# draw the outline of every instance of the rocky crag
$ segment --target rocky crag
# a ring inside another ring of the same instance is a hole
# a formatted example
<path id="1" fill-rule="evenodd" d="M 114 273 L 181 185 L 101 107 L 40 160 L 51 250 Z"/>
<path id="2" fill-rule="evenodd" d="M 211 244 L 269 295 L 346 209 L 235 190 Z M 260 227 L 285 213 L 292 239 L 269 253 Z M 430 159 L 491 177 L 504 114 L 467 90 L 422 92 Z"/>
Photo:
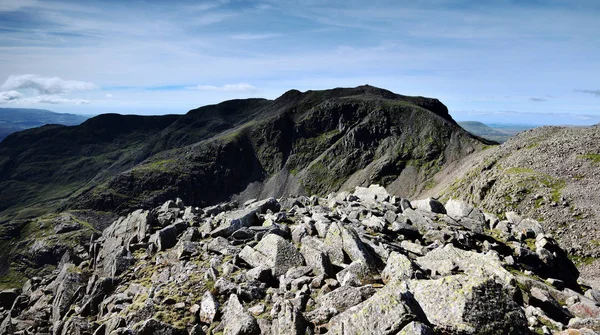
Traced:
<path id="1" fill-rule="evenodd" d="M 597 205 L 600 201 L 600 125 L 588 127 L 543 127 L 523 132 L 502 145 L 475 154 L 465 160 L 463 164 L 441 172 L 437 177 L 436 186 L 420 196 L 438 196 L 460 198 L 488 211 L 498 214 L 502 219 L 505 212 L 514 211 L 537 220 L 552 234 L 577 263 L 585 279 L 595 286 L 600 285 L 600 248 L 600 227 L 598 223 L 600 209 Z"/>
<path id="2" fill-rule="evenodd" d="M 186 203 L 203 207 L 234 199 L 241 203 L 252 198 L 280 197 L 290 195 L 324 196 L 329 193 L 377 183 L 384 185 L 393 194 L 406 197 L 430 186 L 431 179 L 440 169 L 484 148 L 490 143 L 471 135 L 456 124 L 443 104 L 436 99 L 404 96 L 370 86 L 319 91 L 289 91 L 275 100 L 258 99 L 234 100 L 193 110 L 186 114 L 148 117 L 110 114 L 97 116 L 76 127 L 47 126 L 13 134 L 0 143 L 0 283 L 0 288 L 19 285 L 22 277 L 50 270 L 60 261 L 60 256 L 77 240 L 87 240 L 92 234 L 101 232 L 115 217 L 137 209 L 150 209 L 178 196 Z M 76 229 L 53 229 L 57 226 L 80 227 Z"/>
<path id="3" fill-rule="evenodd" d="M 600 330 L 600 292 L 579 284 L 577 270 L 565 253 L 537 221 L 519 216 L 512 212 L 503 214 L 505 220 L 453 199 L 443 204 L 432 198 L 413 201 L 390 196 L 383 187 L 373 186 L 330 195 L 324 198 L 303 196 L 247 201 L 242 206 L 231 202 L 203 208 L 185 207 L 182 200 L 168 201 L 153 210 L 137 210 L 117 219 L 103 233 L 64 254 L 56 270 L 51 275 L 31 278 L 22 288 L 0 292 L 0 334 L 139 334 L 536 334 L 597 334 Z"/>

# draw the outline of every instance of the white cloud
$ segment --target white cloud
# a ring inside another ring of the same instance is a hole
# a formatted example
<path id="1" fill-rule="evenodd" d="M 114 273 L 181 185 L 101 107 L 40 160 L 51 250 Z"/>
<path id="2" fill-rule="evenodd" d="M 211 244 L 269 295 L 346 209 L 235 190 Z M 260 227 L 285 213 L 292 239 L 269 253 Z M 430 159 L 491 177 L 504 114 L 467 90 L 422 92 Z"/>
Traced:
<path id="1" fill-rule="evenodd" d="M 109 99 L 113 98 L 113 95 L 109 93 L 108 93 L 104 96 Z"/>
<path id="2" fill-rule="evenodd" d="M 45 77 L 29 74 L 17 75 L 9 76 L 2 86 L 0 93 L 0 104 L 10 103 L 17 104 L 89 104 L 89 100 L 70 98 L 66 98 L 62 96 L 71 92 L 90 90 L 98 88 L 98 86 L 89 82 L 70 80 L 66 80 L 56 77 Z"/>
<path id="3" fill-rule="evenodd" d="M 196 90 L 203 91 L 209 91 L 232 92 L 255 92 L 259 90 L 257 88 L 247 83 L 239 83 L 237 84 L 228 84 L 221 86 L 205 85 L 201 85 L 188 87 L 186 88 Z"/>
<path id="4" fill-rule="evenodd" d="M 20 93 L 16 91 L 7 91 L 3 92 L 0 92 L 0 104 L 5 103 L 12 101 L 17 100 L 23 97 L 24 96 Z"/>
<path id="5" fill-rule="evenodd" d="M 89 82 L 70 80 L 66 80 L 56 77 L 44 77 L 32 74 L 26 74 L 22 75 L 13 75 L 8 77 L 8 78 L 2 86 L 2 91 L 15 90 L 25 90 L 29 89 L 35 91 L 39 94 L 62 94 L 77 91 L 91 90 L 99 88 L 97 85 Z"/>
<path id="6" fill-rule="evenodd" d="M 21 99 L 17 102 L 24 104 L 34 104 L 38 103 L 49 104 L 74 104 L 78 105 L 85 104 L 89 104 L 90 102 L 89 100 L 79 99 L 69 99 L 54 95 L 40 95 L 42 96 L 29 97 Z"/>

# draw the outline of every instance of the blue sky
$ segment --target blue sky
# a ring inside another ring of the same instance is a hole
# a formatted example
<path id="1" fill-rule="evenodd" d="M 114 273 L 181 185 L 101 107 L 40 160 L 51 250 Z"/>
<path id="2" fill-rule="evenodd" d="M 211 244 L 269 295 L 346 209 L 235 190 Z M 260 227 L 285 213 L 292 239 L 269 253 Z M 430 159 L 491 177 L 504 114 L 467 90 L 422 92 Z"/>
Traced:
<path id="1" fill-rule="evenodd" d="M 174 4 L 170 1 L 84 1 L 0 0 L 0 106 L 44 108 L 59 112 L 90 114 L 113 112 L 128 114 L 184 113 L 199 106 L 236 98 L 258 97 L 275 98 L 290 89 L 308 90 L 371 84 L 402 94 L 435 97 L 447 105 L 455 119 L 494 122 L 548 124 L 594 124 L 600 121 L 600 2 L 593 0 L 518 0 L 463 1 L 458 0 L 366 1 L 269 0 L 265 1 L 193 1 Z"/>

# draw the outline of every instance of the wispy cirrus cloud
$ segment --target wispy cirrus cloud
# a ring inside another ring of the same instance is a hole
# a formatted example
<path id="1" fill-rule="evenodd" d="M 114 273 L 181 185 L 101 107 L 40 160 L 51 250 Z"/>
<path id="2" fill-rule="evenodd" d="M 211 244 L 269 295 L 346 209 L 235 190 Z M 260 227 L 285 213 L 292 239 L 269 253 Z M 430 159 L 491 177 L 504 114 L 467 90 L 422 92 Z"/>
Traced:
<path id="1" fill-rule="evenodd" d="M 600 97 L 600 90 L 574 90 L 577 92 L 587 94 L 593 95 L 599 97 Z"/>
<path id="2" fill-rule="evenodd" d="M 240 34 L 236 34 L 229 37 L 232 39 L 237 40 L 261 40 L 275 38 L 283 36 L 281 35 L 283 34 L 273 33 L 261 33 L 263 34 L 257 33 L 258 34 L 250 33 L 244 33 Z"/>
<path id="3" fill-rule="evenodd" d="M 532 97 L 528 99 L 531 101 L 536 102 L 544 102 L 548 100 L 544 98 L 542 98 L 536 97 Z"/>
<path id="4" fill-rule="evenodd" d="M 90 102 L 84 99 L 70 98 L 63 97 L 63 95 L 78 91 L 86 91 L 100 88 L 96 84 L 89 82 L 73 80 L 67 80 L 57 77 L 47 77 L 31 74 L 25 74 L 23 75 L 13 75 L 8 77 L 1 87 L 0 96 L 0 104 L 10 103 L 23 104 L 63 104 L 67 103 L 76 104 L 86 104 Z"/>
<path id="5" fill-rule="evenodd" d="M 192 90 L 207 91 L 232 92 L 257 92 L 258 90 L 256 87 L 247 83 L 239 83 L 237 84 L 226 84 L 221 86 L 205 85 L 190 86 L 185 88 Z"/>

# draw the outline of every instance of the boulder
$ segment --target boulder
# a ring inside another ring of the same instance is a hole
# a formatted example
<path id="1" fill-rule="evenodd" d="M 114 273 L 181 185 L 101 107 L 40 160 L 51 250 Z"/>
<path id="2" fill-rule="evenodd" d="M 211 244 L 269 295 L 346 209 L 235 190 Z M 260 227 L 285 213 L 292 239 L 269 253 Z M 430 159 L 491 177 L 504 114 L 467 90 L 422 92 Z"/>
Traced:
<path id="1" fill-rule="evenodd" d="M 387 260 L 386 266 L 382 272 L 381 275 L 383 282 L 387 284 L 388 283 L 395 280 L 401 280 L 412 279 L 415 274 L 415 269 L 413 264 L 411 260 L 403 254 L 396 252 L 392 252 Z"/>
<path id="2" fill-rule="evenodd" d="M 260 220 L 257 214 L 260 208 L 246 208 L 246 209 L 234 211 L 229 213 L 225 215 L 224 219 L 220 226 L 213 230 L 210 234 L 213 237 L 221 236 L 224 237 L 228 237 L 240 228 L 253 226 L 260 225 Z"/>
<path id="3" fill-rule="evenodd" d="M 246 311 L 235 294 L 232 294 L 229 298 L 226 304 L 222 322 L 224 324 L 223 335 L 251 335 L 260 333 L 260 329 L 256 320 L 251 314 Z"/>
<path id="4" fill-rule="evenodd" d="M 416 200 L 411 202 L 413 208 L 435 213 L 446 214 L 446 210 L 443 204 L 438 200 L 434 198 L 426 198 L 428 199 Z"/>
<path id="5" fill-rule="evenodd" d="M 218 312 L 219 304 L 215 297 L 209 292 L 211 291 L 206 291 L 203 296 L 200 304 L 199 315 L 198 315 L 200 322 L 207 324 L 211 324 L 215 319 Z"/>
<path id="6" fill-rule="evenodd" d="M 473 220 L 481 222 L 482 224 L 486 222 L 486 218 L 483 212 L 471 205 L 461 201 L 453 199 L 450 199 L 445 205 L 447 215 L 457 220 L 463 218 L 469 218 Z"/>
<path id="7" fill-rule="evenodd" d="M 277 277 L 287 272 L 291 267 L 304 265 L 304 260 L 302 256 L 295 246 L 280 236 L 273 234 L 268 234 L 253 248 L 246 245 L 239 254 L 240 258 L 253 267 L 257 267 L 263 265 L 271 268 L 273 275 Z"/>
<path id="8" fill-rule="evenodd" d="M 388 201 L 390 197 L 389 193 L 387 191 L 384 187 L 377 185 L 371 185 L 367 188 L 363 187 L 356 187 L 353 194 L 357 197 L 363 202 L 370 203 Z"/>
<path id="9" fill-rule="evenodd" d="M 354 306 L 371 297 L 376 291 L 372 286 L 368 285 L 366 286 L 358 287 L 346 286 L 342 286 L 324 295 L 317 297 L 316 301 L 320 309 L 329 309 L 333 308 L 340 312 L 342 312 Z"/>
<path id="10" fill-rule="evenodd" d="M 414 300 L 406 285 L 400 282 L 395 282 L 387 285 L 367 300 L 334 317 L 330 322 L 330 329 L 328 334 L 391 334 L 396 334 L 412 322 L 424 318 L 417 303 Z"/>
<path id="11" fill-rule="evenodd" d="M 448 276 L 434 280 L 408 280 L 408 287 L 430 322 L 443 333 L 478 334 L 521 334 L 526 327 L 527 321 L 521 308 L 512 299 L 512 294 L 505 286 L 484 274 L 478 276 L 458 275 Z"/>
<path id="12" fill-rule="evenodd" d="M 303 315 L 298 308 L 293 303 L 288 300 L 284 300 L 280 305 L 280 309 L 273 321 L 271 331 L 272 335 L 298 335 L 305 334 L 307 323 Z"/>
<path id="13" fill-rule="evenodd" d="M 307 265 L 311 267 L 313 271 L 317 276 L 322 274 L 328 276 L 328 277 L 333 276 L 334 272 L 331 263 L 327 254 L 304 243 L 300 246 L 300 252 L 305 260 Z"/>
<path id="14" fill-rule="evenodd" d="M 411 322 L 402 329 L 397 335 L 433 335 L 435 334 L 432 328 L 422 322 L 414 321 L 412 322 Z"/>
<path id="15" fill-rule="evenodd" d="M 514 276 L 509 272 L 503 268 L 501 261 L 496 253 L 492 251 L 485 254 L 459 249 L 450 244 L 431 250 L 427 255 L 417 258 L 416 262 L 421 268 L 430 270 L 442 275 L 449 275 L 455 266 L 458 270 L 473 276 L 477 276 L 486 275 L 484 276 L 495 278 L 505 285 L 512 285 L 515 280 Z M 453 264 L 449 268 L 448 264 Z"/>
<path id="16" fill-rule="evenodd" d="M 151 236 L 149 242 L 155 244 L 157 248 L 157 251 L 166 250 L 175 246 L 178 240 L 177 236 L 187 228 L 187 223 L 182 222 L 169 225 L 161 229 Z"/>

